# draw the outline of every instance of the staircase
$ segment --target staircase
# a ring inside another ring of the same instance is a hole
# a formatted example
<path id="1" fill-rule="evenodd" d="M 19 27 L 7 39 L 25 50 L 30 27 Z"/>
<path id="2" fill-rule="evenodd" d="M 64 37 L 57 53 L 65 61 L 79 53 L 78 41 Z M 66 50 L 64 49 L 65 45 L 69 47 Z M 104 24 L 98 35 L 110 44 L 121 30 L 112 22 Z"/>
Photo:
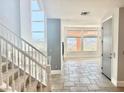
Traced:
<path id="1" fill-rule="evenodd" d="M 51 91 L 50 77 L 52 76 L 50 74 L 51 70 L 51 66 L 49 65 L 50 61 L 50 57 L 48 57 L 36 48 L 31 44 L 26 41 L 14 33 L 5 26 L 1 24 L 0 25 L 0 91 L 11 92 L 47 92 Z"/>

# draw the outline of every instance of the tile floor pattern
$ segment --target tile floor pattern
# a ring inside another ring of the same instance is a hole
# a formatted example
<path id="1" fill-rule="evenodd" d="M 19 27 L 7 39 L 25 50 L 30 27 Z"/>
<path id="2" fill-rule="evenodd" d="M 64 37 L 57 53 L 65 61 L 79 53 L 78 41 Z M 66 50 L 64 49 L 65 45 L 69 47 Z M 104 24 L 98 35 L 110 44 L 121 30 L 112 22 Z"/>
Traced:
<path id="1" fill-rule="evenodd" d="M 108 92 L 106 91 L 110 92 L 117 91 L 115 92 L 120 91 L 124 91 L 124 88 L 118 88 L 114 87 L 112 83 L 111 83 L 109 79 L 108 79 L 102 74 L 101 73 L 101 69 L 99 64 L 98 61 L 94 60 L 95 61 L 91 60 L 92 61 L 84 60 L 69 60 L 65 62 L 63 68 L 63 73 L 61 75 L 59 74 L 52 75 L 52 91 L 55 92 L 86 92 L 90 91 L 93 92 L 91 91 L 95 92 L 93 91 Z"/>

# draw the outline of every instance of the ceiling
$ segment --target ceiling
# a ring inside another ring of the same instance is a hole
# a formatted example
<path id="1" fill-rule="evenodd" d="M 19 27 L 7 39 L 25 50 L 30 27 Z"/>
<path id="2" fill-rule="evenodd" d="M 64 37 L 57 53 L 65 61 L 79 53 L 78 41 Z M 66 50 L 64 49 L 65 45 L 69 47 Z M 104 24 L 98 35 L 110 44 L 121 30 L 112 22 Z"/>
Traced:
<path id="1" fill-rule="evenodd" d="M 112 10 L 116 7 L 119 7 L 124 5 L 124 0 L 44 0 L 45 8 L 46 13 L 48 18 L 60 18 L 64 20 L 86 21 L 91 21 L 96 23 L 100 22 L 103 17 L 107 14 L 107 12 Z M 90 12 L 90 14 L 86 16 L 82 16 L 80 15 L 82 11 L 86 11 Z"/>

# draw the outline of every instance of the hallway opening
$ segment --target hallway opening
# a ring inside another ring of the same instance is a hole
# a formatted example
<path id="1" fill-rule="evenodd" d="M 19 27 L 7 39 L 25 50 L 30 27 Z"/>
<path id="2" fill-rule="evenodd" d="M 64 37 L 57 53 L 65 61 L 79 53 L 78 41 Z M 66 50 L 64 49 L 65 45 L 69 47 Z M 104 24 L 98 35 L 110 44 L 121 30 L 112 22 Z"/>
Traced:
<path id="1" fill-rule="evenodd" d="M 64 53 L 64 58 L 68 58 L 72 57 L 70 58 L 77 57 L 83 58 L 87 57 L 85 58 L 90 57 L 98 57 L 100 54 L 100 48 L 101 48 L 100 46 L 101 42 L 100 44 L 101 31 L 98 29 L 101 27 L 89 27 L 83 26 L 85 27 L 65 27 L 64 34 L 64 44 L 65 46 L 64 51 L 65 55 Z"/>

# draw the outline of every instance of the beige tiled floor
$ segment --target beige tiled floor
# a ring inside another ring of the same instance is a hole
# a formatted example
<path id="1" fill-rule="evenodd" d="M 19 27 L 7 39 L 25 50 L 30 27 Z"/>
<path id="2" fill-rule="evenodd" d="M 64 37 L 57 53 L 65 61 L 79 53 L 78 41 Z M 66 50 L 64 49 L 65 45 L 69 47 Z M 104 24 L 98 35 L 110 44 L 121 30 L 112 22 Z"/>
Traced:
<path id="1" fill-rule="evenodd" d="M 98 60 L 92 59 L 90 60 L 68 60 L 64 62 L 63 68 L 63 72 L 60 76 L 60 74 L 52 75 L 52 91 L 55 92 L 79 92 L 96 91 L 124 91 L 124 88 L 118 88 L 114 87 L 112 83 L 111 84 L 110 80 L 105 77 L 101 72 L 100 64 L 99 64 Z"/>

